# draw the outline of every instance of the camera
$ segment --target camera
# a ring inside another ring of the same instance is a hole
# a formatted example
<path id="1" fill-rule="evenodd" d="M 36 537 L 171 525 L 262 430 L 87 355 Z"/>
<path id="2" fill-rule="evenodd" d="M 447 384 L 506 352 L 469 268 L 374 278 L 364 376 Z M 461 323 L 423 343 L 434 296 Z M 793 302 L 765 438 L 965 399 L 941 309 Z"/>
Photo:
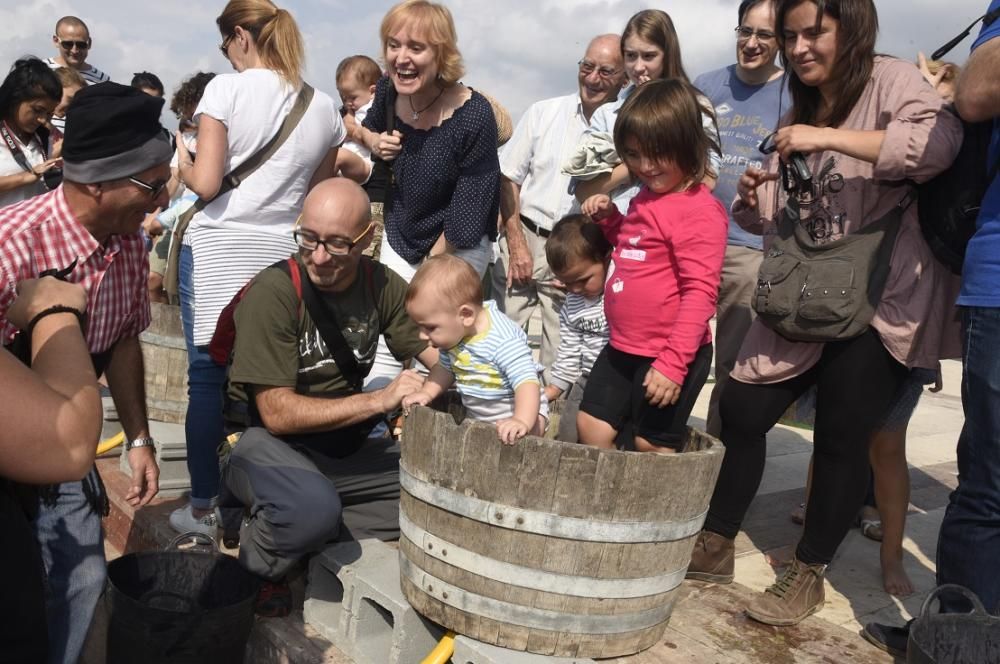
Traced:
<path id="1" fill-rule="evenodd" d="M 51 168 L 43 173 L 41 178 L 46 189 L 50 191 L 58 187 L 63 182 L 63 169 L 57 166 Z"/>

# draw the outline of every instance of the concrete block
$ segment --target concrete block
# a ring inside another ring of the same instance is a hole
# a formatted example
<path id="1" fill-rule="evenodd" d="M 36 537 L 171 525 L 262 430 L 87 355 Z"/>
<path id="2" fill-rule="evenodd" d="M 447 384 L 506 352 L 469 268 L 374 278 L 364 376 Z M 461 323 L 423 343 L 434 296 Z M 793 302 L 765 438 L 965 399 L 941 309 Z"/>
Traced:
<path id="1" fill-rule="evenodd" d="M 305 620 L 359 664 L 408 664 L 421 661 L 436 645 L 445 632 L 442 628 L 419 615 L 407 602 L 399 586 L 398 551 L 379 540 L 368 540 L 335 544 L 316 556 L 311 561 L 305 606 Z"/>
<path id="2" fill-rule="evenodd" d="M 594 659 L 584 658 L 573 658 L 555 657 L 513 650 L 480 642 L 464 636 L 456 636 L 454 644 L 454 653 L 451 660 L 452 664 L 580 664 L 593 663 Z"/>

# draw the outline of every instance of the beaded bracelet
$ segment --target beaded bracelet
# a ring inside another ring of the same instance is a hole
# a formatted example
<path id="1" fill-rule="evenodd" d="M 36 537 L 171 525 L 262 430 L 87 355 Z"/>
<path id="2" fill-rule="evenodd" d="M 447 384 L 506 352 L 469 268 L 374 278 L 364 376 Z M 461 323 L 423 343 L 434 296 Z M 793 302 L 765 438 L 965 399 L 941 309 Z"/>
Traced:
<path id="1" fill-rule="evenodd" d="M 75 315 L 82 330 L 84 329 L 85 323 L 85 314 L 75 308 L 63 305 L 55 305 L 36 314 L 29 322 L 24 331 L 27 336 L 30 337 L 34 328 L 41 319 L 49 315 L 61 313 L 71 313 Z"/>

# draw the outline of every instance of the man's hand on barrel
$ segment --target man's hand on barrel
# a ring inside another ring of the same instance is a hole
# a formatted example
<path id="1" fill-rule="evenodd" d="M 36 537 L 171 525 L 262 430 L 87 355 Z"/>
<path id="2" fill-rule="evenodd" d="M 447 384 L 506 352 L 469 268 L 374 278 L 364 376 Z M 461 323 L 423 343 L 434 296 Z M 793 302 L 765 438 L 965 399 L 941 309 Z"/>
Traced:
<path id="1" fill-rule="evenodd" d="M 423 376 L 411 369 L 403 371 L 388 385 L 378 393 L 380 397 L 382 413 L 391 413 L 402 405 L 403 399 L 419 391 L 424 381 Z"/>

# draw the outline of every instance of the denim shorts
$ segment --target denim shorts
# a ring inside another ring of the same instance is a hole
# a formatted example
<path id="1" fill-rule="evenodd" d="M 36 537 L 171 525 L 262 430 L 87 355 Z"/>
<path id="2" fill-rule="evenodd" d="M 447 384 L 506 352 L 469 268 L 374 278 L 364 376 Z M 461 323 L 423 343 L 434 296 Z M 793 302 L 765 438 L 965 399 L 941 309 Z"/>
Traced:
<path id="1" fill-rule="evenodd" d="M 896 393 L 878 428 L 891 430 L 900 429 L 907 425 L 916 407 L 925 385 L 934 384 L 937 378 L 937 371 L 924 368 L 913 368 Z"/>

